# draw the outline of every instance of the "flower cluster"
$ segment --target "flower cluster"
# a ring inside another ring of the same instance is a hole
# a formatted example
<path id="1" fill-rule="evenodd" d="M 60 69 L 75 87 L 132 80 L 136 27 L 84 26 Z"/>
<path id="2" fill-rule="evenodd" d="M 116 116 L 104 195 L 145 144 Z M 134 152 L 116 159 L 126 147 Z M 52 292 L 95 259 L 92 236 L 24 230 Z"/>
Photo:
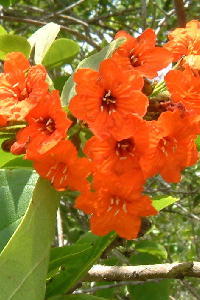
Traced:
<path id="1" fill-rule="evenodd" d="M 32 160 L 34 167 L 41 176 L 49 180 L 57 191 L 69 189 L 80 191 L 80 196 L 76 199 L 75 207 L 90 215 L 91 231 L 98 235 L 104 235 L 114 230 L 122 237 L 129 239 L 136 238 L 140 229 L 142 217 L 153 215 L 157 213 L 150 198 L 143 194 L 144 186 L 147 179 L 159 174 L 168 182 L 179 182 L 183 169 L 196 163 L 198 154 L 195 143 L 196 136 L 200 133 L 200 59 L 200 21 L 190 21 L 185 28 L 176 28 L 169 36 L 169 42 L 162 47 L 156 46 L 156 35 L 152 29 L 148 29 L 135 39 L 124 31 L 118 32 L 115 38 L 124 37 L 124 42 L 113 52 L 111 56 L 100 63 L 98 71 L 89 68 L 78 69 L 73 76 L 76 94 L 71 100 L 69 106 L 71 120 L 61 105 L 59 94 L 56 90 L 50 91 L 47 81 L 47 73 L 42 65 L 31 66 L 26 58 L 20 53 L 9 53 L 4 65 L 4 73 L 0 74 L 0 127 L 18 123 L 22 124 L 22 128 L 17 132 L 15 141 L 12 145 L 10 151 L 15 154 L 24 154 L 24 158 Z M 87 140 L 82 151 L 84 155 L 80 158 L 77 144 L 68 138 L 69 129 L 76 124 L 90 129 L 93 136 Z M 165 88 L 163 83 L 157 85 L 153 79 L 157 76 L 159 71 L 166 67 L 173 62 L 177 63 L 172 70 L 168 72 L 165 78 Z"/>
<path id="2" fill-rule="evenodd" d="M 155 47 L 156 37 L 153 29 L 147 29 L 136 39 L 124 31 L 117 32 L 116 38 L 123 37 L 127 40 L 115 51 L 111 57 L 101 62 L 98 71 L 87 69 L 79 69 L 73 77 L 76 84 L 76 94 L 71 100 L 69 108 L 75 117 L 87 123 L 94 136 L 87 141 L 83 151 L 91 161 L 93 180 L 90 189 L 81 194 L 76 201 L 76 207 L 91 215 L 90 219 L 92 231 L 100 236 L 114 230 L 122 237 L 129 239 L 137 237 L 142 217 L 156 214 L 150 198 L 142 194 L 145 181 L 152 176 L 159 174 L 168 182 L 176 182 L 180 181 L 182 169 L 192 165 L 197 161 L 197 154 L 195 139 L 198 132 L 198 111 L 196 103 L 200 103 L 198 97 L 198 71 L 182 65 L 182 70 L 170 71 L 166 77 L 166 83 L 170 93 L 164 95 L 154 92 L 152 79 L 158 75 L 158 71 L 168 66 L 173 60 L 173 52 L 170 48 L 170 42 L 164 47 Z M 200 24 L 194 20 L 195 27 L 191 21 L 192 26 L 188 25 L 189 30 L 195 30 Z M 183 53 L 180 53 L 178 65 L 182 59 Z M 180 84 L 184 81 L 184 87 Z"/>
<path id="3" fill-rule="evenodd" d="M 89 161 L 85 158 L 79 158 L 75 146 L 68 140 L 66 140 L 67 132 L 72 123 L 67 116 L 66 112 L 62 109 L 58 90 L 54 90 L 50 93 L 47 81 L 47 73 L 43 66 L 39 65 L 32 67 L 22 53 L 12 53 L 8 55 L 4 65 L 4 73 L 1 74 L 0 89 L 0 120 L 2 120 L 1 126 L 19 123 L 24 127 L 18 131 L 16 135 L 16 140 L 12 145 L 10 150 L 14 154 L 25 154 L 23 158 L 32 160 L 34 167 L 41 176 L 48 179 L 57 190 L 61 191 L 67 188 L 81 190 L 87 183 L 86 178 L 89 173 Z"/>

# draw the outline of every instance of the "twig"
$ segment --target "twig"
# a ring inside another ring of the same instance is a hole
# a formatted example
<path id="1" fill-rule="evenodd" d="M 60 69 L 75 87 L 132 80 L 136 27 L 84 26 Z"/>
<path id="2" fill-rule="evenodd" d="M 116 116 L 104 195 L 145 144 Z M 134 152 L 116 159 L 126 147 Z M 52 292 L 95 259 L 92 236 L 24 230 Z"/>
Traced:
<path id="1" fill-rule="evenodd" d="M 146 0 L 141 0 L 141 10 L 142 24 L 142 29 L 145 30 L 146 28 L 147 11 L 147 9 Z"/>
<path id="2" fill-rule="evenodd" d="M 8 21 L 15 22 L 28 23 L 37 26 L 42 26 L 47 24 L 47 22 L 44 22 L 36 20 L 21 17 L 7 16 L 1 16 L 0 14 L 0 19 L 3 19 Z M 99 50 L 101 49 L 99 45 L 98 45 L 92 40 L 87 37 L 81 33 L 77 31 L 62 25 L 60 25 L 61 30 L 63 30 L 76 36 L 77 38 L 86 42 L 95 48 Z"/>
<path id="3" fill-rule="evenodd" d="M 183 210 L 181 211 L 185 211 L 183 212 L 187 213 L 188 216 L 192 217 L 192 218 L 197 220 L 200 221 L 200 217 L 199 217 L 196 215 L 192 213 L 191 213 L 184 207 L 179 203 L 175 203 L 175 205 L 181 209 Z"/>
<path id="4" fill-rule="evenodd" d="M 196 277 L 200 278 L 200 262 L 184 262 L 180 263 L 171 263 L 150 265 L 130 266 L 121 266 L 123 267 L 115 266 L 110 266 L 96 265 L 91 268 L 87 276 L 83 281 L 142 281 L 150 279 L 172 278 L 177 279 L 182 279 L 186 276 L 187 277 Z"/>
<path id="5" fill-rule="evenodd" d="M 99 286 L 95 286 L 91 288 L 85 289 L 80 289 L 73 292 L 73 294 L 91 293 L 95 293 L 97 291 L 104 289 L 114 288 L 122 286 L 131 285 L 135 286 L 138 285 L 144 285 L 142 284 L 152 282 L 157 283 L 161 281 L 159 278 L 158 280 L 154 280 L 138 281 L 121 281 L 116 283 L 104 285 Z"/>
<path id="6" fill-rule="evenodd" d="M 100 20 L 106 19 L 114 16 L 124 16 L 124 14 L 128 13 L 134 10 L 133 6 L 132 8 L 125 9 L 123 10 L 119 10 L 115 12 L 106 14 L 104 15 L 98 16 L 88 20 L 88 23 L 94 23 Z"/>
<path id="7" fill-rule="evenodd" d="M 191 285 L 187 280 L 181 280 L 181 284 L 188 289 L 189 292 L 198 300 L 200 300 L 200 296 L 198 291 L 192 286 Z"/>
<path id="8" fill-rule="evenodd" d="M 61 10 L 58 11 L 52 14 L 48 15 L 48 17 L 53 17 L 51 16 L 59 15 L 65 12 L 70 10 L 84 2 L 86 0 L 80 0 L 66 7 Z"/>
<path id="9" fill-rule="evenodd" d="M 183 27 L 185 27 L 186 23 L 186 18 L 184 6 L 183 0 L 174 0 L 174 4 L 175 10 L 178 20 L 178 26 Z"/>

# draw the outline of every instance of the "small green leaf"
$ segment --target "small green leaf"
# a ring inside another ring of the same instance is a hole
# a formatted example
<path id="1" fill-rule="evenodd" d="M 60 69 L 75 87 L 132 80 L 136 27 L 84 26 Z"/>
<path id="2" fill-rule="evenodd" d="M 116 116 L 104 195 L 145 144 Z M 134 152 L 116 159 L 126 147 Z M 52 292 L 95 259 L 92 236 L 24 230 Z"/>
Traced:
<path id="1" fill-rule="evenodd" d="M 168 206 L 179 200 L 178 198 L 175 198 L 171 196 L 160 196 L 158 197 L 153 199 L 152 204 L 154 208 L 158 211 L 159 211 Z"/>
<path id="2" fill-rule="evenodd" d="M 30 49 L 31 49 L 30 45 L 27 40 L 23 37 L 16 35 L 6 34 L 2 34 L 4 35 L 0 35 L 0 59 L 3 60 L 5 59 L 6 54 L 10 53 L 11 52 L 21 52 L 28 58 L 30 53 Z"/>
<path id="3" fill-rule="evenodd" d="M 91 233 L 87 233 L 79 240 L 73 245 L 73 250 L 71 246 L 67 246 L 60 250 L 52 250 L 53 255 L 54 257 L 56 252 L 56 260 L 54 259 L 52 260 L 52 264 L 50 262 L 50 269 L 53 264 L 55 268 L 59 265 L 55 262 L 63 263 L 59 273 L 48 282 L 47 287 L 47 298 L 61 293 L 66 293 L 82 279 L 86 275 L 88 271 L 99 258 L 102 253 L 115 238 L 117 236 L 113 233 L 103 237 L 96 236 Z M 71 247 L 72 252 L 68 251 L 66 247 Z M 60 259 L 58 258 L 60 254 Z M 66 250 L 66 256 L 65 252 Z"/>
<path id="4" fill-rule="evenodd" d="M 70 63 L 73 59 L 78 53 L 80 49 L 78 44 L 72 40 L 64 38 L 60 38 L 62 39 L 58 39 L 52 43 L 51 47 L 48 50 L 42 61 L 42 64 L 47 67 L 50 68 L 56 67 L 65 64 Z"/>
<path id="5" fill-rule="evenodd" d="M 34 172 L 30 171 L 18 170 L 0 170 L 0 251 L 4 248 L 10 238 L 21 221 L 25 213 L 29 203 L 32 196 L 33 191 L 38 178 L 38 175 Z"/>
<path id="6" fill-rule="evenodd" d="M 34 60 L 36 64 L 40 64 L 42 61 L 47 52 L 57 36 L 57 35 L 60 30 L 60 25 L 50 22 L 36 31 L 31 37 L 29 37 L 28 41 L 30 44 L 32 50 L 34 46 L 35 48 L 35 53 Z"/>
<path id="7" fill-rule="evenodd" d="M 45 282 L 47 273 L 50 247 L 54 233 L 57 206 L 58 206 L 59 195 L 50 185 L 46 180 L 39 179 L 34 191 L 26 213 L 17 229 L 3 250 L 0 256 L 0 300 L 10 299 L 15 300 L 20 300 L 24 299 L 31 300 L 43 300 L 45 291 Z"/>
<path id="8" fill-rule="evenodd" d="M 136 242 L 135 249 L 135 250 L 139 252 L 153 254 L 151 255 L 157 256 L 163 259 L 167 259 L 167 252 L 164 246 L 155 242 L 147 240 L 143 240 Z"/>
<path id="9" fill-rule="evenodd" d="M 87 58 L 80 62 L 76 70 L 80 69 L 81 68 L 90 68 L 94 70 L 98 70 L 100 64 L 104 59 L 109 58 L 112 54 L 125 40 L 124 38 L 118 38 L 110 43 L 109 45 L 104 48 L 99 52 Z M 73 75 L 69 77 L 69 78 L 65 84 L 62 92 L 61 97 L 62 104 L 63 106 L 67 106 L 70 100 L 75 94 L 75 84 L 73 80 Z"/>

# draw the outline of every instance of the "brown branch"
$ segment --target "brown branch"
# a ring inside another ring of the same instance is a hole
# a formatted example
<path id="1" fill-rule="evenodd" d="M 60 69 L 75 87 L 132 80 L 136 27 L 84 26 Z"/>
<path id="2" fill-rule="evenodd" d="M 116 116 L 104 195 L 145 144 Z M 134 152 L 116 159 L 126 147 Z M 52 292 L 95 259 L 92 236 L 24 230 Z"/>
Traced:
<path id="1" fill-rule="evenodd" d="M 178 20 L 178 26 L 181 27 L 185 27 L 186 23 L 186 18 L 184 6 L 183 0 L 174 0 L 174 4 L 175 10 Z"/>
<path id="2" fill-rule="evenodd" d="M 49 22 L 44 22 L 27 18 L 18 17 L 10 16 L 0 15 L 0 19 L 2 19 L 8 21 L 14 22 L 27 23 L 37 26 L 43 26 L 47 24 Z M 77 31 L 62 25 L 58 24 L 59 25 L 60 25 L 61 30 L 65 31 L 77 37 L 78 39 L 86 42 L 98 50 L 100 50 L 101 49 L 99 45 L 95 43 L 92 39 L 90 39 L 81 33 Z"/>
<path id="3" fill-rule="evenodd" d="M 120 266 L 122 267 L 114 266 L 110 266 L 96 265 L 91 268 L 87 276 L 83 281 L 142 281 L 150 279 L 158 279 L 167 278 L 182 279 L 185 277 L 196 277 L 200 278 L 200 262 L 183 262 L 181 263 L 171 263 L 150 265 L 130 266 Z"/>

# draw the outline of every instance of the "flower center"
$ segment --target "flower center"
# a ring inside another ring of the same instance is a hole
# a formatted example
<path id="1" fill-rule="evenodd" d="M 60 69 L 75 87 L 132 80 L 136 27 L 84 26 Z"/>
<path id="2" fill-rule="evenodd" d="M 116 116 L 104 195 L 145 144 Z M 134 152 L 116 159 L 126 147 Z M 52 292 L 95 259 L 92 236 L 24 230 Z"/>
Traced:
<path id="1" fill-rule="evenodd" d="M 32 91 L 33 90 L 26 85 L 27 86 L 23 88 L 25 89 L 21 90 L 19 87 L 19 83 L 17 81 L 17 83 L 13 85 L 15 95 L 16 95 L 18 101 L 22 101 L 28 98 L 30 94 Z"/>
<path id="2" fill-rule="evenodd" d="M 133 49 L 130 53 L 130 56 L 129 56 L 131 64 L 133 67 L 137 67 L 141 65 L 141 63 L 138 56 L 134 54 L 134 50 Z"/>
<path id="3" fill-rule="evenodd" d="M 101 108 L 102 113 L 105 109 L 110 115 L 111 113 L 116 111 L 116 98 L 112 95 L 110 90 L 106 91 L 102 99 Z"/>
<path id="4" fill-rule="evenodd" d="M 50 117 L 43 118 L 41 117 L 37 120 L 37 124 L 38 122 L 40 126 L 39 131 L 41 131 L 48 135 L 51 135 L 56 129 L 55 121 Z"/>
<path id="5" fill-rule="evenodd" d="M 109 205 L 107 211 L 108 212 L 112 210 L 113 210 L 114 214 L 114 216 L 118 215 L 121 209 L 125 213 L 127 213 L 127 210 L 126 201 L 122 199 L 117 196 L 113 195 L 115 196 L 111 196 L 111 198 L 109 200 Z"/>
<path id="6" fill-rule="evenodd" d="M 170 155 L 169 154 L 169 151 L 175 153 L 177 149 L 177 145 L 178 143 L 176 138 L 175 137 L 165 136 L 167 137 L 163 137 L 159 142 L 159 147 L 162 153 L 166 156 Z"/>
<path id="7" fill-rule="evenodd" d="M 67 179 L 68 173 L 68 168 L 66 164 L 62 162 L 58 162 L 49 169 L 46 175 L 50 180 L 52 185 L 54 181 L 57 176 L 59 177 L 59 182 L 61 186 Z"/>
<path id="8" fill-rule="evenodd" d="M 124 139 L 122 140 L 118 142 L 117 142 L 116 146 L 116 150 L 115 150 L 117 155 L 118 155 L 121 160 L 124 159 L 128 159 L 126 158 L 130 155 L 133 156 L 134 143 L 133 139 Z"/>

